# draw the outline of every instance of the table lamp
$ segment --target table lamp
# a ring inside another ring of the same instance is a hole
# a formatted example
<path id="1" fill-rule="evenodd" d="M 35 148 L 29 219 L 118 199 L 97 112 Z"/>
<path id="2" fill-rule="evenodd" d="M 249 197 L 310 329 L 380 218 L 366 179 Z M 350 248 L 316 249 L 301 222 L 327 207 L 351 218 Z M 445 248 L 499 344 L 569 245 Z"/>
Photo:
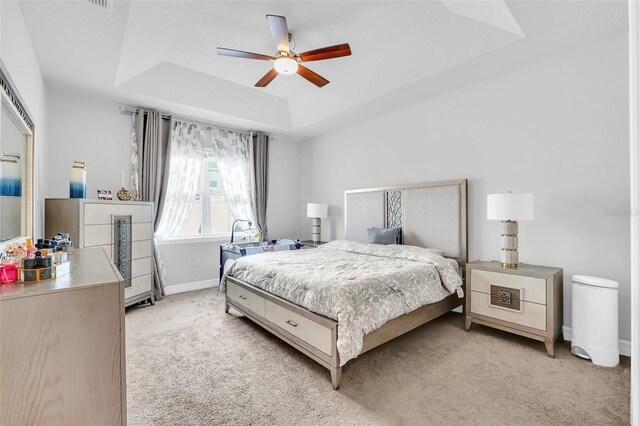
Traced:
<path id="1" fill-rule="evenodd" d="M 534 216 L 533 203 L 533 194 L 515 194 L 509 193 L 487 194 L 487 220 L 502 220 L 502 225 L 501 238 L 502 242 L 501 257 L 502 266 L 505 268 L 517 268 L 518 264 L 518 220 L 533 220 Z"/>
<path id="2" fill-rule="evenodd" d="M 325 218 L 328 217 L 328 204 L 311 203 L 307 203 L 307 218 L 313 218 L 313 225 L 312 229 L 313 243 L 316 244 L 320 243 L 321 233 L 321 218 Z"/>

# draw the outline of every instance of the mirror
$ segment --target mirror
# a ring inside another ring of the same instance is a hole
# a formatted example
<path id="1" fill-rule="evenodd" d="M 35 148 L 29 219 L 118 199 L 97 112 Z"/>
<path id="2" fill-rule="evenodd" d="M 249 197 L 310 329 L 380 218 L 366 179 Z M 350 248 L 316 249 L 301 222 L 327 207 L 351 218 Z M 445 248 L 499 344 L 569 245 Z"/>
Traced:
<path id="1" fill-rule="evenodd" d="M 2 63 L 0 63 L 0 91 L 2 98 L 0 118 L 0 242 L 6 241 L 19 237 L 31 236 L 33 224 L 33 202 L 32 198 L 33 172 L 32 162 L 33 140 L 33 127 L 32 122 L 18 94 L 13 87 Z"/>

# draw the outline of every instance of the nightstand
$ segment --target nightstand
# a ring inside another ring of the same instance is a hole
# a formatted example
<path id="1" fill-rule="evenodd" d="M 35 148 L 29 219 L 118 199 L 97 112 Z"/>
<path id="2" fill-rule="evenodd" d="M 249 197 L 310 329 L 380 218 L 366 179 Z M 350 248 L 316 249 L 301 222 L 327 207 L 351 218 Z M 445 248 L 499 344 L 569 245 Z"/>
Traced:
<path id="1" fill-rule="evenodd" d="M 306 241 L 301 241 L 299 242 L 303 245 L 303 249 L 304 247 L 309 248 L 316 248 L 322 245 L 327 243 L 328 242 L 323 242 L 315 243 L 311 240 L 304 240 Z"/>
<path id="2" fill-rule="evenodd" d="M 503 268 L 500 262 L 475 261 L 467 264 L 466 274 L 467 282 L 465 330 L 469 331 L 472 323 L 476 323 L 510 332 L 544 342 L 549 356 L 555 358 L 554 343 L 561 331 L 563 316 L 563 270 L 559 268 L 521 264 L 516 268 Z"/>

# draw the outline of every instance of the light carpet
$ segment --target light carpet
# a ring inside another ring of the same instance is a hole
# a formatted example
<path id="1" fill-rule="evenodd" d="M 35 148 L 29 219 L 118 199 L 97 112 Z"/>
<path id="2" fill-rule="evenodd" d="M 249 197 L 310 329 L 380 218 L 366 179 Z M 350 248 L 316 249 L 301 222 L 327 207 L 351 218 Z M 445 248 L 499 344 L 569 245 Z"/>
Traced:
<path id="1" fill-rule="evenodd" d="M 603 368 L 571 355 L 567 344 L 557 344 L 556 359 L 547 358 L 544 344 L 474 324 L 470 332 L 464 332 L 462 315 L 450 313 L 357 358 L 344 366 L 341 388 L 333 392 L 328 371 L 237 313 L 224 314 L 224 297 L 215 288 L 169 296 L 154 305 L 128 309 L 126 316 L 128 421 L 130 425 L 212 425 L 221 424 L 254 425 L 393 425 L 460 424 L 464 425 L 561 424 L 597 425 L 629 423 L 629 358 L 616 368 Z"/>

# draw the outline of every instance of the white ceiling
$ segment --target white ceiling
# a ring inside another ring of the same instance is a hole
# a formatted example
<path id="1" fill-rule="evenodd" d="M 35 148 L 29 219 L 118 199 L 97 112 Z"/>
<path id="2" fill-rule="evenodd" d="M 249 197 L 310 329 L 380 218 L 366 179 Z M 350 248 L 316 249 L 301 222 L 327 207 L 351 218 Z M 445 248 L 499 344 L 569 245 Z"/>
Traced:
<path id="1" fill-rule="evenodd" d="M 412 1 L 408 2 L 324 1 L 247 2 L 243 1 L 115 1 L 109 9 L 102 9 L 84 0 L 41 1 L 25 0 L 20 3 L 42 70 L 49 84 L 72 90 L 83 91 L 133 105 L 143 105 L 234 126 L 307 137 L 425 99 L 499 74 L 535 61 L 627 30 L 627 7 L 625 1 Z M 254 88 L 253 84 L 269 70 L 270 62 L 216 56 L 217 46 L 268 54 L 276 53 L 266 22 L 265 14 L 285 15 L 298 52 L 348 42 L 354 54 L 350 56 L 306 65 L 332 82 L 320 89 L 298 76 L 279 76 L 266 88 Z"/>

